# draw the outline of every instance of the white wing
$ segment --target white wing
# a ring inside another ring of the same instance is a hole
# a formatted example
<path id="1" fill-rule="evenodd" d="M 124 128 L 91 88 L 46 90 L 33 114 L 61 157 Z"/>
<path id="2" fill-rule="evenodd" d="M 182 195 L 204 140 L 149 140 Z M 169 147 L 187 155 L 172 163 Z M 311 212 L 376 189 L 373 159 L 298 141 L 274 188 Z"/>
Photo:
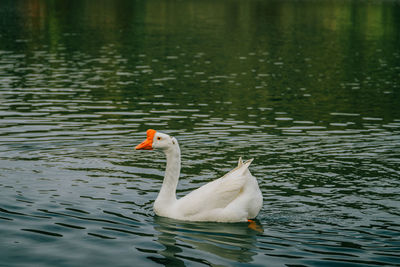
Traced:
<path id="1" fill-rule="evenodd" d="M 238 167 L 232 170 L 222 177 L 204 185 L 178 200 L 177 207 L 182 214 L 186 217 L 206 211 L 218 208 L 223 208 L 225 207 L 240 195 L 249 179 L 253 178 L 247 167 L 251 164 L 252 159 L 244 163 L 239 159 Z"/>

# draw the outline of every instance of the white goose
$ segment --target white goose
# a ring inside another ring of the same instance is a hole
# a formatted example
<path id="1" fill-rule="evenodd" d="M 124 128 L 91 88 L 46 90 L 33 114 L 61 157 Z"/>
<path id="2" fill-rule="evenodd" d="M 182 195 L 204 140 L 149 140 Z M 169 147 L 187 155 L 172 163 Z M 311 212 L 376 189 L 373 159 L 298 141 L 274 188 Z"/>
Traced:
<path id="1" fill-rule="evenodd" d="M 252 160 L 245 161 L 244 164 L 240 157 L 237 167 L 222 177 L 206 184 L 179 199 L 176 198 L 176 190 L 180 174 L 181 162 L 179 145 L 176 139 L 166 134 L 150 129 L 147 132 L 147 139 L 140 144 L 136 146 L 135 150 L 144 150 L 161 149 L 166 155 L 167 161 L 165 175 L 162 186 L 154 205 L 154 211 L 157 215 L 180 220 L 193 221 L 234 222 L 249 221 L 256 217 L 262 206 L 263 198 L 256 179 L 251 174 L 248 168 Z"/>

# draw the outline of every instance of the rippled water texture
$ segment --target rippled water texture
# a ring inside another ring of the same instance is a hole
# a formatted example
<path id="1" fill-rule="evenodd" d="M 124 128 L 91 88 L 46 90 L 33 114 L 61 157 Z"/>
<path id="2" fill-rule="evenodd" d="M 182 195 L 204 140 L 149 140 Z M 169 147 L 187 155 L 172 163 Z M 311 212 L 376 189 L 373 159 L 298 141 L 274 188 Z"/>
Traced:
<path id="1" fill-rule="evenodd" d="M 399 265 L 400 261 L 400 7 L 399 1 L 252 1 L 230 0 L 202 1 L 187 0 L 180 1 L 0 1 L 0 265 L 5 266 L 247 266 L 278 266 Z M 152 206 L 162 182 L 165 159 L 160 152 L 134 151 L 134 146 L 143 140 L 149 127 L 174 135 L 181 144 L 183 165 L 178 191 L 179 197 L 234 168 L 239 156 L 255 159 L 250 169 L 259 182 L 264 198 L 264 205 L 257 219 L 258 232 L 251 229 L 247 223 L 189 223 L 154 216 Z"/>

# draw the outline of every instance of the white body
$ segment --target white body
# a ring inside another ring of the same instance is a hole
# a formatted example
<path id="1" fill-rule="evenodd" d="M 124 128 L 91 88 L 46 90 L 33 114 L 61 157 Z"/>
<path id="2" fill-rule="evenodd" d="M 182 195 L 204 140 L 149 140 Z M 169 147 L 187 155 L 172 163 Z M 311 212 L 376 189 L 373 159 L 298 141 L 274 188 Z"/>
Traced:
<path id="1" fill-rule="evenodd" d="M 163 133 L 156 132 L 153 138 L 152 147 L 156 149 L 161 149 L 166 155 L 167 163 L 164 180 L 158 196 L 154 204 L 154 211 L 157 215 L 181 220 L 196 221 L 235 222 L 247 221 L 256 217 L 262 206 L 263 198 L 256 179 L 251 174 L 248 168 L 252 160 L 244 162 L 240 159 L 237 167 L 222 177 L 204 185 L 185 196 L 179 199 L 176 198 L 176 189 L 178 182 L 181 167 L 180 150 L 177 140 Z"/>

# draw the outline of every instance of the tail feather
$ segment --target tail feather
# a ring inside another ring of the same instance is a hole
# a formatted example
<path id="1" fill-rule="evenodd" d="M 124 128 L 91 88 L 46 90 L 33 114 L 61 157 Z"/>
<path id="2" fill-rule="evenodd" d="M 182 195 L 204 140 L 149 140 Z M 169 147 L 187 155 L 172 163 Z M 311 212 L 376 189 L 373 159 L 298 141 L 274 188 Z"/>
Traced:
<path id="1" fill-rule="evenodd" d="M 249 172 L 248 168 L 249 166 L 253 160 L 253 159 L 248 160 L 245 162 L 244 163 L 241 156 L 238 161 L 238 166 L 224 175 L 221 179 L 228 177 L 233 173 L 239 171 L 238 176 L 239 174 L 241 175 L 246 174 L 244 173 Z"/>
<path id="2" fill-rule="evenodd" d="M 245 165 L 246 165 L 247 168 L 250 164 L 251 164 L 254 159 L 254 158 L 248 160 L 244 162 L 243 163 L 242 157 L 239 157 L 238 164 L 237 168 L 238 167 L 239 168 Z"/>
<path id="3" fill-rule="evenodd" d="M 244 162 L 242 160 L 242 163 L 240 167 L 238 167 L 241 171 L 242 174 L 246 174 L 244 173 L 249 172 L 248 168 L 254 159 L 249 159 L 251 160 L 248 160 Z"/>
<path id="4" fill-rule="evenodd" d="M 240 167 L 244 164 L 242 158 L 243 157 L 239 157 L 238 163 L 238 167 Z"/>
<path id="5" fill-rule="evenodd" d="M 246 165 L 247 165 L 247 167 L 251 164 L 254 159 L 255 158 L 250 159 L 243 163 Z"/>

